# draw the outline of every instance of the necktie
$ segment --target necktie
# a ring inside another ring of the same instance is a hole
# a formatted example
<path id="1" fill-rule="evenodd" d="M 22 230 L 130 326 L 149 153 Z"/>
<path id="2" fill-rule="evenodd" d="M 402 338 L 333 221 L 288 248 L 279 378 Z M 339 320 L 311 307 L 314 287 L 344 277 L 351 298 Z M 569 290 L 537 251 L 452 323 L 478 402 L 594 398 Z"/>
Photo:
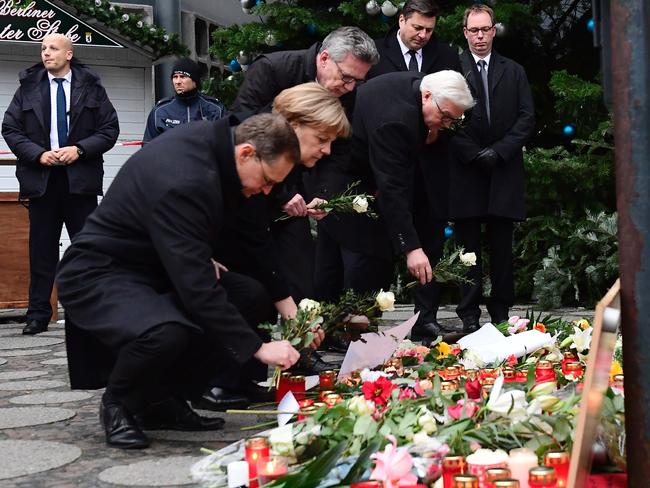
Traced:
<path id="1" fill-rule="evenodd" d="M 419 70 L 418 64 L 416 56 L 416 51 L 414 50 L 409 50 L 408 53 L 411 57 L 409 62 L 408 69 L 409 71 L 413 71 L 418 72 Z"/>
<path id="2" fill-rule="evenodd" d="M 66 107 L 66 101 L 65 92 L 63 86 L 64 78 L 54 78 L 54 80 L 58 85 L 57 89 L 56 102 L 57 128 L 59 147 L 61 148 L 67 146 L 68 135 L 68 131 Z"/>
<path id="3" fill-rule="evenodd" d="M 490 111 L 489 90 L 488 81 L 487 64 L 485 60 L 478 60 L 479 71 L 481 76 L 485 97 L 485 105 L 488 123 L 490 125 Z"/>

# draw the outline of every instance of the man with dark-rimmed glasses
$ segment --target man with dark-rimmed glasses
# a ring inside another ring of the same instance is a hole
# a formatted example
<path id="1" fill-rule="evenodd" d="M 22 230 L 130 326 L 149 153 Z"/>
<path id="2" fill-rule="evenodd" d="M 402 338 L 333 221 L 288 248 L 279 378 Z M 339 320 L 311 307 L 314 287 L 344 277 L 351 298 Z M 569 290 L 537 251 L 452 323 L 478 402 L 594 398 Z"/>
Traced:
<path id="1" fill-rule="evenodd" d="M 450 212 L 455 224 L 457 242 L 468 252 L 477 253 L 477 265 L 470 268 L 469 277 L 474 284 L 462 286 L 462 298 L 456 310 L 467 333 L 478 329 L 482 296 L 481 227 L 485 225 L 490 264 L 491 291 L 487 306 L 492 322 L 499 323 L 508 319 L 508 312 L 514 301 L 514 288 L 512 246 L 513 222 L 524 220 L 524 173 L 522 147 L 532 135 L 534 128 L 534 107 L 526 74 L 520 65 L 494 51 L 492 47 L 496 31 L 493 10 L 485 5 L 473 5 L 466 10 L 464 16 L 464 34 L 470 48 L 461 55 L 461 65 L 477 104 L 463 127 L 452 140 L 454 157 L 450 172 Z"/>

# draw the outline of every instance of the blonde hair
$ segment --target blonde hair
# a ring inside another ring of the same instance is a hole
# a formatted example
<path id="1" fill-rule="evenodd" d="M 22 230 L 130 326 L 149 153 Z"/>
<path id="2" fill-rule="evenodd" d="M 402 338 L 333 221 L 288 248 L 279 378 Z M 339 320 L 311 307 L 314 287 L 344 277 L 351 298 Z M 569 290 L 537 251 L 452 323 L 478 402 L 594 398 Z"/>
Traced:
<path id="1" fill-rule="evenodd" d="M 311 82 L 295 86 L 284 90 L 273 99 L 273 112 L 283 116 L 290 122 L 305 125 L 318 130 L 323 130 L 329 133 L 334 133 L 338 137 L 348 137 L 351 132 L 351 127 L 340 100 L 325 88 L 315 82 Z"/>

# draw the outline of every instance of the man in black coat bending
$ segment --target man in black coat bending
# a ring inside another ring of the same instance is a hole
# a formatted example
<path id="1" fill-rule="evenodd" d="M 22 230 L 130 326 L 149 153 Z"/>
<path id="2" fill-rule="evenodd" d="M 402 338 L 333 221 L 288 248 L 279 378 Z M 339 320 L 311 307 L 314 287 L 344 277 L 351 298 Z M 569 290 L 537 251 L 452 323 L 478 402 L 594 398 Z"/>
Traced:
<path id="1" fill-rule="evenodd" d="M 50 298 L 59 256 L 59 240 L 64 222 L 71 240 L 81 228 L 86 218 L 97 206 L 97 195 L 102 195 L 103 165 L 103 154 L 113 147 L 119 134 L 117 115 L 98 77 L 75 59 L 70 39 L 61 34 L 51 34 L 43 39 L 41 49 L 42 62 L 20 73 L 20 85 L 4 116 L 2 134 L 9 147 L 17 158 L 16 174 L 20 185 L 20 199 L 29 201 L 30 236 L 29 243 L 30 271 L 29 302 L 26 325 L 22 333 L 31 335 L 46 331 L 51 314 Z"/>
<path id="2" fill-rule="evenodd" d="M 487 246 L 490 258 L 491 294 L 487 306 L 493 324 L 508 320 L 508 311 L 514 300 L 513 258 L 512 253 L 513 222 L 523 220 L 525 216 L 524 201 L 524 172 L 522 148 L 534 131 L 534 108 L 530 89 L 525 72 L 519 64 L 502 56 L 492 49 L 495 31 L 493 10 L 485 5 L 473 5 L 464 12 L 464 33 L 470 49 L 461 55 L 463 72 L 478 103 L 465 126 L 451 142 L 455 153 L 450 173 L 450 212 L 455 224 L 458 243 L 477 255 L 477 265 L 471 268 L 469 275 L 474 284 L 462 286 L 462 298 L 456 310 L 467 332 L 479 327 L 480 305 L 482 298 L 481 227 L 485 223 Z"/>
<path id="3" fill-rule="evenodd" d="M 380 62 L 369 71 L 369 78 L 396 71 L 413 71 L 428 74 L 443 70 L 461 71 L 458 53 L 455 49 L 436 38 L 434 31 L 440 10 L 435 0 L 408 0 L 403 6 L 398 25 L 389 31 L 385 37 L 375 40 L 380 56 Z M 448 221 L 449 149 L 450 132 L 444 134 L 433 144 L 427 145 L 420 153 L 420 163 L 415 167 L 414 221 L 422 246 L 431 263 L 437 263 L 442 257 L 445 239 L 444 231 Z M 414 291 L 415 311 L 420 314 L 411 334 L 412 340 L 434 339 L 439 335 L 450 331 L 437 321 L 441 285 L 434 280 L 425 285 L 417 287 Z"/>
<path id="4" fill-rule="evenodd" d="M 426 76 L 413 72 L 390 73 L 373 79 L 358 90 L 354 118 L 350 169 L 359 172 L 352 178 L 361 178 L 364 193 L 376 194 L 381 218 L 377 221 L 359 220 L 366 223 L 365 232 L 355 234 L 356 242 L 351 242 L 359 253 L 379 254 L 384 247 L 392 247 L 393 253 L 376 262 L 376 266 L 383 266 L 386 275 L 390 276 L 393 254 L 405 254 L 408 270 L 423 285 L 432 281 L 432 266 L 425 252 L 414 222 L 415 171 L 421 154 L 426 145 L 434 143 L 442 136 L 441 132 L 455 124 L 475 102 L 462 75 L 453 70 L 444 70 Z M 380 104 L 376 100 L 390 100 L 390 103 Z"/>
<path id="5" fill-rule="evenodd" d="M 71 383 L 72 388 L 98 388 L 106 384 L 100 411 L 108 445 L 121 448 L 143 448 L 149 444 L 141 429 L 207 430 L 221 428 L 224 420 L 200 418 L 185 401 L 199 398 L 208 380 L 219 368 L 240 368 L 253 359 L 286 369 L 299 358 L 299 353 L 286 341 L 264 343 L 228 299 L 222 279 L 236 280 L 239 276 L 230 272 L 218 280 L 211 259 L 227 214 L 235 210 L 244 198 L 261 192 L 268 193 L 275 184 L 283 180 L 300 158 L 299 142 L 291 126 L 280 116 L 266 114 L 253 117 L 235 127 L 233 117 L 216 121 L 195 122 L 167 132 L 132 156 L 121 168 L 98 209 L 90 217 L 64 255 L 57 278 L 60 300 L 66 310 L 66 330 Z"/>

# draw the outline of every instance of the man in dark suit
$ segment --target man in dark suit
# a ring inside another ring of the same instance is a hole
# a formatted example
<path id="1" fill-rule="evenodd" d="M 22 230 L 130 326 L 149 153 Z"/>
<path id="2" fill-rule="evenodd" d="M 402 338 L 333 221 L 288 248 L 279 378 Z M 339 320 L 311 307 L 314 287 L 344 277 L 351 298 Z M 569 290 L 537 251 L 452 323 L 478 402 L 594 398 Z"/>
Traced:
<path id="1" fill-rule="evenodd" d="M 186 404 L 187 399 L 197 400 L 214 371 L 230 369 L 235 374 L 253 360 L 286 369 L 300 357 L 287 341 L 264 343 L 229 300 L 231 288 L 221 280 L 246 280 L 231 271 L 218 280 L 211 261 L 215 244 L 222 236 L 222 226 L 227 215 L 239 206 L 243 198 L 268 191 L 287 176 L 300 157 L 299 143 L 293 129 L 283 117 L 265 114 L 250 118 L 235 128 L 235 118 L 190 123 L 163 134 L 130 158 L 120 170 L 98 209 L 92 214 L 63 257 L 57 279 L 60 300 L 66 310 L 66 330 L 71 386 L 75 388 L 97 388 L 107 385 L 99 409 L 109 446 L 124 448 L 144 448 L 150 443 L 141 429 L 211 430 L 221 428 L 224 420 L 201 418 Z M 249 300 L 250 313 L 261 305 L 254 299 Z"/>
<path id="2" fill-rule="evenodd" d="M 534 107 L 526 74 L 520 65 L 494 51 L 492 47 L 495 31 L 493 10 L 485 5 L 473 5 L 464 12 L 464 34 L 470 48 L 461 55 L 462 67 L 473 94 L 479 101 L 465 126 L 452 141 L 454 158 L 450 173 L 450 211 L 455 223 L 457 241 L 468 252 L 477 253 L 477 265 L 471 268 L 469 275 L 474 284 L 462 286 L 462 298 L 456 311 L 463 322 L 465 331 L 474 331 L 479 325 L 480 310 L 479 305 L 482 299 L 481 226 L 485 225 L 490 264 L 491 293 L 487 306 L 493 324 L 507 320 L 509 307 L 514 303 L 514 290 L 512 246 L 513 222 L 525 219 L 524 198 L 524 172 L 522 148 L 534 131 Z"/>
<path id="3" fill-rule="evenodd" d="M 29 302 L 26 325 L 22 333 L 31 335 L 46 331 L 52 314 L 50 298 L 59 256 L 59 240 L 64 222 L 71 239 L 81 228 L 86 218 L 97 206 L 97 195 L 102 195 L 103 154 L 115 145 L 119 132 L 117 115 L 97 77 L 74 58 L 71 40 L 61 34 L 51 34 L 42 40 L 41 54 L 42 62 L 20 73 L 20 85 L 4 116 L 1 133 L 17 159 L 16 175 L 20 185 L 20 199 L 29 201 L 30 236 L 29 242 L 30 270 Z"/>
<path id="4" fill-rule="evenodd" d="M 453 70 L 443 70 L 426 76 L 413 72 L 390 73 L 373 79 L 358 90 L 353 125 L 351 166 L 357 168 L 365 193 L 376 194 L 381 218 L 373 224 L 369 234 L 358 234 L 358 252 L 378 252 L 387 240 L 395 254 L 405 255 L 409 271 L 423 286 L 432 281 L 432 266 L 425 251 L 414 221 L 415 203 L 415 176 L 420 154 L 425 145 L 434 143 L 442 136 L 441 131 L 454 125 L 474 103 L 472 96 L 462 75 Z M 383 260 L 384 269 L 392 269 L 392 255 Z M 391 100 L 386 104 L 378 104 L 376 100 Z"/>
<path id="5" fill-rule="evenodd" d="M 389 31 L 384 38 L 375 40 L 380 56 L 380 62 L 370 70 L 368 78 L 395 71 L 417 71 L 428 74 L 447 69 L 461 72 L 458 54 L 456 50 L 437 39 L 434 32 L 440 9 L 434 0 L 408 0 L 403 7 L 397 26 Z M 419 164 L 415 169 L 414 222 L 424 250 L 431 263 L 437 263 L 442 256 L 445 238 L 444 231 L 448 220 L 449 140 L 451 136 L 449 132 L 442 135 L 435 143 L 425 146 L 420 153 Z M 425 285 L 419 286 L 414 291 L 415 311 L 420 313 L 417 321 L 410 335 L 413 340 L 430 340 L 451 330 L 438 323 L 437 316 L 441 286 L 434 280 Z"/>

